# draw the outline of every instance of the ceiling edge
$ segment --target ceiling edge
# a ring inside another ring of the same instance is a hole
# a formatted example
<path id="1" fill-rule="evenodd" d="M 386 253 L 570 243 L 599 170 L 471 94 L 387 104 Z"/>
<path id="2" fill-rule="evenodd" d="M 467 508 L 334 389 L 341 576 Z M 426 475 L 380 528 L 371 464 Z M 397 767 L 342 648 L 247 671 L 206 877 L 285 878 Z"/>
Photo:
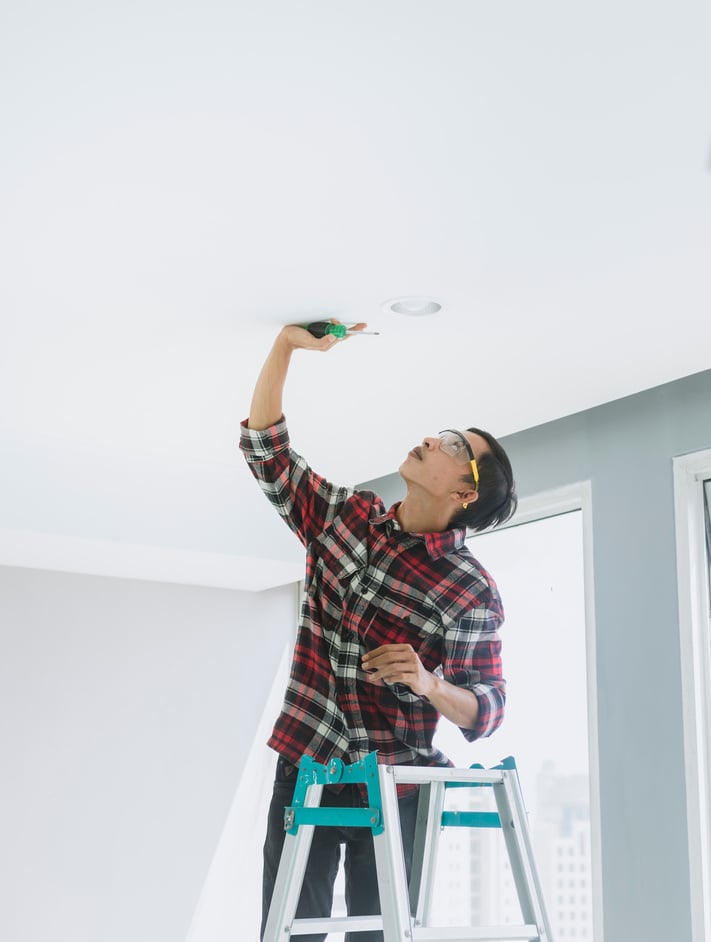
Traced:
<path id="1" fill-rule="evenodd" d="M 303 578 L 303 562 L 298 563 L 244 556 L 199 552 L 155 546 L 86 539 L 66 535 L 0 528 L 0 565 L 128 579 L 132 579 L 255 592 L 297 582 Z"/>

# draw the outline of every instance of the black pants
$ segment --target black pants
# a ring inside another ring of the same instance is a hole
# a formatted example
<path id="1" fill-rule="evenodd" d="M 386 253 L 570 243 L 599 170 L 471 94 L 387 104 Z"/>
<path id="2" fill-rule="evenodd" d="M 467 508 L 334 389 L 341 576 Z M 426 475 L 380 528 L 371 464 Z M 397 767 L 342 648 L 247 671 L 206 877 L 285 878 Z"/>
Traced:
<path id="1" fill-rule="evenodd" d="M 381 913 L 372 832 L 366 827 L 317 827 L 314 833 L 301 894 L 296 913 L 297 918 L 328 917 L 331 913 L 334 882 L 339 868 L 341 844 L 345 844 L 345 859 L 346 903 L 348 915 L 372 915 Z M 284 807 L 291 804 L 298 769 L 279 757 L 277 767 L 264 847 L 262 937 L 264 932 L 285 835 L 283 821 Z M 417 792 L 398 800 L 406 870 L 409 882 L 418 802 Z M 325 807 L 364 807 L 357 785 L 344 785 L 339 792 L 324 786 L 321 804 Z M 383 932 L 377 931 L 346 933 L 346 942 L 383 942 Z M 296 937 L 302 942 L 324 942 L 327 934 L 310 934 Z"/>

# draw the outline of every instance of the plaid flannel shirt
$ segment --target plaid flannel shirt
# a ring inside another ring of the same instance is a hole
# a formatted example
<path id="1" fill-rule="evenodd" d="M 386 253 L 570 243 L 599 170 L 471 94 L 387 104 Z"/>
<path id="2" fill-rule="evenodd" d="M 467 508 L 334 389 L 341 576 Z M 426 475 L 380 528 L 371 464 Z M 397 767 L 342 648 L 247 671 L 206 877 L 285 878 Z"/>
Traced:
<path id="1" fill-rule="evenodd" d="M 332 485 L 317 474 L 291 448 L 284 418 L 266 431 L 251 430 L 242 422 L 240 447 L 262 490 L 306 547 L 305 591 L 300 623 L 285 700 L 268 744 L 295 765 L 306 752 L 324 765 L 334 756 L 353 763 L 376 749 L 380 763 L 440 766 L 452 763 L 431 744 L 440 714 L 429 702 L 401 684 L 371 683 L 361 667 L 364 652 L 389 643 L 411 643 L 426 668 L 453 684 L 473 691 L 480 705 L 475 728 L 461 730 L 468 741 L 490 735 L 503 720 L 505 692 L 497 630 L 504 616 L 496 584 L 465 547 L 465 529 L 451 529 L 436 533 L 417 534 L 401 531 L 395 519 L 397 504 L 388 511 L 377 494 Z"/>

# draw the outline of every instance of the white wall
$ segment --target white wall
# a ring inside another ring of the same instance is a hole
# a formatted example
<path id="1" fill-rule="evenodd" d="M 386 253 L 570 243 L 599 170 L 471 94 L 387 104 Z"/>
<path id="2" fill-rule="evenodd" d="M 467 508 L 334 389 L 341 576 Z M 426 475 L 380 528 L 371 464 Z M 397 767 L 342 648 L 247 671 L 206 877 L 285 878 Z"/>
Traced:
<path id="1" fill-rule="evenodd" d="M 0 938 L 20 942 L 175 942 L 185 937 L 228 814 L 276 666 L 296 618 L 295 588 L 288 586 L 259 594 L 7 567 L 0 567 L 0 748 L 2 795 L 0 810 Z"/>

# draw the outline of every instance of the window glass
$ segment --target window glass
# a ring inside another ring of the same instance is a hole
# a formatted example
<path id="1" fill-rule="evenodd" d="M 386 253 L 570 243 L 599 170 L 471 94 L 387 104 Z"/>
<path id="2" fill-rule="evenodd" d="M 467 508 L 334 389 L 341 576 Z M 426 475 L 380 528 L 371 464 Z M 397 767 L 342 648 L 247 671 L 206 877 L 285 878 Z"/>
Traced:
<path id="1" fill-rule="evenodd" d="M 574 512 L 478 536 L 468 541 L 471 552 L 498 582 L 507 618 L 501 632 L 504 673 L 507 680 L 507 702 L 505 722 L 491 738 L 470 744 L 452 724 L 442 719 L 437 735 L 437 744 L 459 767 L 478 763 L 490 768 L 509 754 L 516 758 L 536 859 L 554 937 L 561 942 L 572 937 L 571 924 L 592 937 L 591 913 L 584 893 L 571 890 L 591 883 L 586 646 L 583 567 L 582 513 Z M 473 830 L 463 837 L 453 829 L 443 832 L 441 856 L 448 862 L 440 866 L 432 922 L 450 925 L 517 923 L 522 921 L 500 830 Z M 467 800 L 472 809 L 482 807 L 487 789 L 472 789 Z M 454 890 L 454 875 L 462 876 L 469 893 Z M 451 790 L 460 803 L 468 790 Z M 560 892 L 564 887 L 566 904 L 562 906 Z M 566 861 L 563 881 L 560 860 Z"/>

